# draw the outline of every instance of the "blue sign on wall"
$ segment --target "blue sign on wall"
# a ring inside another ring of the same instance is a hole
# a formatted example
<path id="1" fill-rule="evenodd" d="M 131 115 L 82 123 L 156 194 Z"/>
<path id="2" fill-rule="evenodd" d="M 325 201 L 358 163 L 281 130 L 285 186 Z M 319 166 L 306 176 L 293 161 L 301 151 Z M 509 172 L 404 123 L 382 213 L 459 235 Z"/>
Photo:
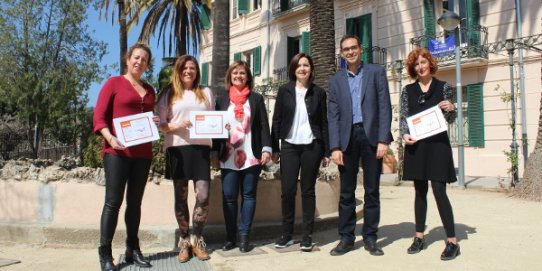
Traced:
<path id="1" fill-rule="evenodd" d="M 428 45 L 428 49 L 433 56 L 438 57 L 453 55 L 455 50 L 455 35 L 451 33 L 448 37 L 443 40 L 437 39 L 431 39 Z"/>

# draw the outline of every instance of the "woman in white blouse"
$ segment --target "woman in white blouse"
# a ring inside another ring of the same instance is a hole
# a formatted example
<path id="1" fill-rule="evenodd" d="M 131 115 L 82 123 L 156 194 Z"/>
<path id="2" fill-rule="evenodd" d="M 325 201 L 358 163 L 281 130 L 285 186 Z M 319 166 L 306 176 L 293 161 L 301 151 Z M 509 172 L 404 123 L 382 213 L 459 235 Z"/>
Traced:
<path id="1" fill-rule="evenodd" d="M 285 248 L 293 243 L 292 235 L 294 226 L 295 210 L 295 201 L 298 177 L 299 176 L 302 200 L 303 218 L 302 236 L 300 245 L 302 251 L 311 251 L 313 247 L 312 237 L 315 209 L 315 184 L 321 161 L 323 166 L 327 166 L 328 158 L 328 132 L 326 98 L 326 92 L 320 87 L 314 84 L 314 66 L 311 56 L 300 52 L 292 58 L 289 67 L 289 76 L 290 82 L 280 87 L 277 96 L 272 123 L 272 147 L 274 151 L 272 158 L 276 164 L 280 159 L 281 177 L 281 199 L 283 222 L 283 230 L 282 235 L 275 243 L 275 248 Z M 281 142 L 279 149 L 279 138 Z"/>

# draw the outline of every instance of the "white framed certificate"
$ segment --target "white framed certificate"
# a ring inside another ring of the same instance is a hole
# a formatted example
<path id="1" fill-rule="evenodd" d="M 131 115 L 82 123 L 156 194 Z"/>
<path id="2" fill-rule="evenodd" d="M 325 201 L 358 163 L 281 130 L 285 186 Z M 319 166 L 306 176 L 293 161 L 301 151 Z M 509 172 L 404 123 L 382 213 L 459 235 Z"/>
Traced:
<path id="1" fill-rule="evenodd" d="M 124 146 L 128 147 L 157 140 L 159 139 L 159 135 L 158 130 L 153 120 L 153 112 L 145 112 L 147 113 L 142 113 L 113 119 L 113 123 L 115 128 L 117 138 Z"/>
<path id="2" fill-rule="evenodd" d="M 441 109 L 437 105 L 407 118 L 407 122 L 409 129 L 411 137 L 416 140 L 420 140 L 448 130 L 448 126 Z"/>
<path id="3" fill-rule="evenodd" d="M 189 118 L 193 126 L 189 129 L 190 133 L 190 138 L 228 138 L 228 130 L 224 127 L 228 122 L 227 111 L 191 111 Z"/>

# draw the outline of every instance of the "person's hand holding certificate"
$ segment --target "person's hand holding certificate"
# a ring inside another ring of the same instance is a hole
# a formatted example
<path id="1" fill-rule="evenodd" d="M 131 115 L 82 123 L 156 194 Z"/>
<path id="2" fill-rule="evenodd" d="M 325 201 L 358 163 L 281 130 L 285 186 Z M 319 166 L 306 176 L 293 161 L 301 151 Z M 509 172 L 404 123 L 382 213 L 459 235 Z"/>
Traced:
<path id="1" fill-rule="evenodd" d="M 159 135 L 158 130 L 153 120 L 153 112 L 148 112 L 117 118 L 113 119 L 113 122 L 117 136 L 117 138 L 123 145 L 127 147 L 149 142 L 159 139 Z"/>
<path id="2" fill-rule="evenodd" d="M 189 118 L 192 123 L 192 127 L 190 129 L 190 138 L 228 138 L 228 132 L 225 126 L 227 122 L 227 118 L 226 111 L 192 111 Z"/>
<path id="3" fill-rule="evenodd" d="M 407 122 L 409 129 L 411 138 L 415 140 L 420 140 L 429 137 L 447 130 L 447 123 L 441 110 L 437 105 L 426 110 L 409 117 L 407 117 Z"/>

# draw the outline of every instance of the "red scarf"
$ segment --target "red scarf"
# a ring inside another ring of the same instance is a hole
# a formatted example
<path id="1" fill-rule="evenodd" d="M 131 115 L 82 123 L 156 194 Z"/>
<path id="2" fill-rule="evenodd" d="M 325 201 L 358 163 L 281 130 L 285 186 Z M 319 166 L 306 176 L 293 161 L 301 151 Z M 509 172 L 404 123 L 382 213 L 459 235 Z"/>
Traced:
<path id="1" fill-rule="evenodd" d="M 234 103 L 235 106 L 234 111 L 236 120 L 237 119 L 242 119 L 244 115 L 244 111 L 243 106 L 247 99 L 248 99 L 248 95 L 250 94 L 250 89 L 246 85 L 243 89 L 239 90 L 236 86 L 231 86 L 229 90 L 229 95 L 230 101 Z"/>

